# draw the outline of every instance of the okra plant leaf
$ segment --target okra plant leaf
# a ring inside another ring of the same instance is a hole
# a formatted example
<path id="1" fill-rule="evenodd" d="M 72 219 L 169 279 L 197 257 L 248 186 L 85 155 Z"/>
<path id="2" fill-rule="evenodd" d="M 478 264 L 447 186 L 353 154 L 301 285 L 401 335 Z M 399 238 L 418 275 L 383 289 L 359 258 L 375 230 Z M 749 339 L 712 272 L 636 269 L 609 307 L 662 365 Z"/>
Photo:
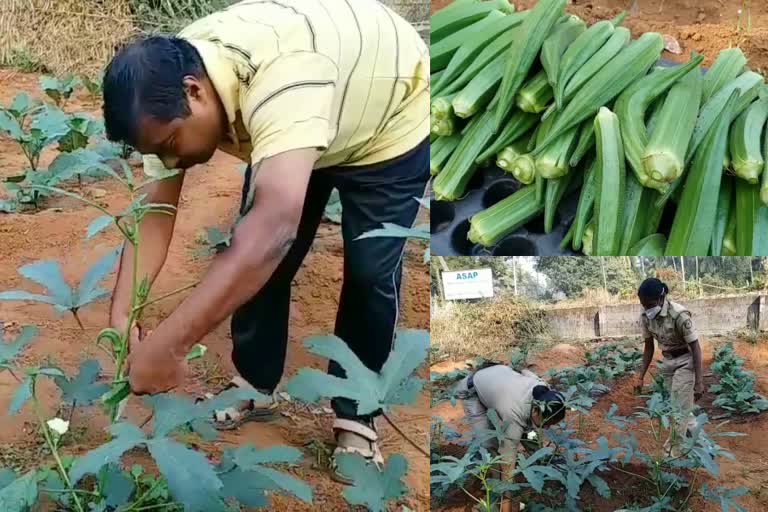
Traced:
<path id="1" fill-rule="evenodd" d="M 386 410 L 393 405 L 412 403 L 423 386 L 423 380 L 412 376 L 413 372 L 422 364 L 426 357 L 429 343 L 428 332 L 413 330 L 406 330 L 398 333 L 393 350 L 379 373 L 372 371 L 361 362 L 344 341 L 334 336 L 324 336 L 311 338 L 304 342 L 309 351 L 335 361 L 346 371 L 346 378 L 340 378 L 316 369 L 303 368 L 287 383 L 286 390 L 290 395 L 307 402 L 315 402 L 323 398 L 345 397 L 356 401 L 358 414 L 365 415 L 380 409 Z"/>
<path id="2" fill-rule="evenodd" d="M 419 239 L 428 240 L 430 239 L 430 232 L 427 226 L 425 225 L 418 226 L 414 228 L 409 228 L 391 223 L 382 223 L 382 228 L 375 229 L 367 232 L 357 237 L 355 240 L 359 240 L 368 238 L 381 237 L 415 238 Z"/>
<path id="3" fill-rule="evenodd" d="M 223 485 L 221 495 L 227 498 L 232 498 L 241 504 L 247 507 L 260 508 L 268 508 L 268 502 L 266 497 L 264 483 L 258 478 L 254 478 L 253 474 L 242 470 L 234 466 L 233 468 L 218 475 Z"/>
<path id="4" fill-rule="evenodd" d="M 27 512 L 36 504 L 38 495 L 37 476 L 34 470 L 8 484 L 0 489 L 0 509 L 4 512 Z"/>
<path id="5" fill-rule="evenodd" d="M 21 290 L 14 290 L 0 293 L 0 300 L 27 300 L 41 302 L 50 304 L 60 311 L 69 310 L 76 310 L 96 300 L 110 292 L 98 286 L 99 284 L 113 268 L 120 250 L 120 246 L 117 248 L 109 251 L 86 271 L 77 289 L 70 287 L 64 279 L 58 262 L 50 261 L 40 261 L 20 267 L 18 271 L 24 277 L 39 284 L 47 289 L 48 294 L 37 294 Z"/>
<path id="6" fill-rule="evenodd" d="M 147 442 L 148 448 L 160 471 L 167 480 L 169 489 L 174 499 L 184 504 L 187 512 L 206 512 L 221 509 L 221 501 L 218 495 L 223 486 L 213 467 L 204 454 L 188 448 L 184 445 L 170 438 L 159 438 Z"/>
<path id="7" fill-rule="evenodd" d="M 97 474 L 102 467 L 108 464 L 117 463 L 125 452 L 147 441 L 146 436 L 138 427 L 129 423 L 122 422 L 111 425 L 108 430 L 113 436 L 112 440 L 90 451 L 76 460 L 71 469 L 69 476 L 72 482 L 76 483 L 88 474 Z"/>
<path id="8" fill-rule="evenodd" d="M 41 101 L 33 98 L 26 92 L 23 92 L 16 95 L 7 111 L 16 119 L 20 119 L 27 115 L 32 111 L 38 108 L 42 103 Z"/>
<path id="9" fill-rule="evenodd" d="M 113 223 L 114 217 L 107 215 L 103 215 L 98 217 L 89 223 L 87 230 L 86 237 L 88 240 L 92 238 L 97 234 Z"/>
<path id="10" fill-rule="evenodd" d="M 89 405 L 95 401 L 110 389 L 109 385 L 105 383 L 100 383 L 97 381 L 102 369 L 98 361 L 91 359 L 82 362 L 77 376 L 70 380 L 66 376 L 54 378 L 55 383 L 62 390 L 62 400 L 67 403 L 76 403 L 80 405 Z"/>
<path id="11" fill-rule="evenodd" d="M 308 503 L 312 503 L 312 488 L 302 481 L 297 479 L 290 475 L 263 465 L 266 464 L 292 464 L 297 462 L 301 459 L 302 455 L 298 449 L 287 446 L 274 446 L 261 449 L 251 445 L 246 445 L 230 451 L 225 457 L 231 459 L 238 468 L 258 480 L 263 490 L 276 491 L 292 495 Z"/>
<path id="12" fill-rule="evenodd" d="M 5 468 L 0 468 L 0 489 L 3 489 L 17 479 L 18 475 L 13 470 Z"/>
<path id="13" fill-rule="evenodd" d="M 100 287 L 99 284 L 113 269 L 123 246 L 119 246 L 106 253 L 89 268 L 83 276 L 78 287 L 76 292 L 74 305 L 78 308 L 96 300 L 109 293 L 108 291 Z"/>
<path id="14" fill-rule="evenodd" d="M 21 409 L 28 399 L 32 397 L 33 391 L 33 382 L 31 377 L 27 375 L 19 384 L 13 394 L 9 406 L 9 414 L 14 415 Z"/>
<path id="15" fill-rule="evenodd" d="M 740 487 L 733 489 L 729 489 L 722 487 L 710 488 L 705 482 L 700 490 L 700 494 L 706 499 L 713 502 L 718 503 L 721 507 L 722 512 L 728 512 L 732 509 L 736 512 L 746 512 L 748 511 L 733 499 L 747 494 L 750 490 L 745 487 Z"/>
<path id="16" fill-rule="evenodd" d="M 24 133 L 18 121 L 7 111 L 0 109 L 0 133 L 6 133 L 12 140 L 21 141 L 24 139 Z"/>
<path id="17" fill-rule="evenodd" d="M 113 176 L 117 176 L 114 170 L 106 164 L 103 157 L 98 153 L 90 149 L 78 148 L 73 148 L 67 152 L 59 153 L 51 163 L 48 168 L 49 173 L 56 176 L 59 181 L 64 181 L 73 177 L 79 174 L 87 174 L 95 170 L 99 171 L 102 174 L 108 174 Z"/>
<path id="18" fill-rule="evenodd" d="M 2 322 L 0 322 L 0 368 L 10 364 L 22 351 L 38 333 L 37 327 L 33 326 L 23 326 L 19 334 L 14 341 L 6 340 Z"/>
<path id="19" fill-rule="evenodd" d="M 30 128 L 30 134 L 37 143 L 44 146 L 57 141 L 69 131 L 69 116 L 59 108 L 47 104 L 41 111 L 34 116 Z"/>
<path id="20" fill-rule="evenodd" d="M 212 421 L 214 411 L 233 406 L 241 401 L 250 400 L 263 400 L 267 397 L 252 389 L 238 388 L 233 388 L 221 392 L 212 398 L 196 403 L 186 397 L 168 393 L 153 395 L 145 398 L 146 403 L 154 409 L 154 423 L 153 437 L 157 438 L 165 436 L 180 427 L 196 420 L 205 420 Z"/>
<path id="21" fill-rule="evenodd" d="M 121 470 L 117 464 L 111 464 L 102 469 L 100 481 L 102 482 L 101 486 L 101 490 L 105 498 L 104 502 L 107 507 L 117 508 L 128 503 L 129 500 L 136 490 L 136 486 L 132 478 L 130 478 L 129 474 Z"/>
<path id="22" fill-rule="evenodd" d="M 438 463 L 430 464 L 430 482 L 445 485 L 450 485 L 463 479 L 470 472 L 474 465 L 473 459 L 474 453 L 468 450 L 461 459 L 451 456 L 443 456 Z"/>
<path id="23" fill-rule="evenodd" d="M 393 454 L 387 460 L 382 472 L 374 465 L 358 454 L 342 453 L 335 458 L 340 473 L 351 479 L 353 483 L 343 491 L 342 495 L 349 504 L 366 506 L 371 512 L 386 512 L 388 501 L 404 496 L 407 492 L 407 488 L 401 480 L 407 471 L 408 465 L 407 460 L 401 454 Z"/>

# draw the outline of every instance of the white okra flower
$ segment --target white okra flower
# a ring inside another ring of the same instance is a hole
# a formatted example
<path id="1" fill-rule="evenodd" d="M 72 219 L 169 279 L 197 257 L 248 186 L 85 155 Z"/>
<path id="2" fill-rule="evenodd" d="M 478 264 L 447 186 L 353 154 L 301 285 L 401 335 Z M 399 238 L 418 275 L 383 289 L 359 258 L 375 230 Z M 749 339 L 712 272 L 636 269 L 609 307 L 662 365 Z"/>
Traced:
<path id="1" fill-rule="evenodd" d="M 69 422 L 64 420 L 60 418 L 54 418 L 47 421 L 48 427 L 55 432 L 60 436 L 65 434 L 68 430 L 69 426 Z"/>

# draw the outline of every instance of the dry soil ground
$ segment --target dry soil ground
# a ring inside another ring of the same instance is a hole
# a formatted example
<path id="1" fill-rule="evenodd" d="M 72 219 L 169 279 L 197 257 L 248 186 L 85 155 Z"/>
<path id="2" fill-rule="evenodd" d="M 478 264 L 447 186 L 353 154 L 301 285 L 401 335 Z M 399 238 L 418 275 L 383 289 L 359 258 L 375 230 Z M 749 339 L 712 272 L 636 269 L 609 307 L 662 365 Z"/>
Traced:
<path id="1" fill-rule="evenodd" d="M 34 286 L 17 274 L 16 267 L 42 258 L 61 261 L 66 279 L 77 280 L 85 267 L 120 241 L 115 233 L 104 233 L 87 243 L 84 239 L 87 225 L 98 213 L 72 200 L 53 198 L 35 214 L 0 214 L 0 290 Z M 239 201 L 242 178 L 236 170 L 239 162 L 225 155 L 217 155 L 212 161 L 191 171 L 185 182 L 175 236 L 164 269 L 153 291 L 158 295 L 197 281 L 205 270 L 209 259 L 193 257 L 193 250 L 200 247 L 196 239 L 204 226 L 226 227 L 232 222 Z M 302 349 L 301 341 L 309 336 L 332 332 L 342 277 L 343 259 L 340 232 L 335 225 L 323 224 L 314 247 L 294 282 L 290 315 L 290 342 L 285 377 L 292 375 L 298 368 L 309 366 L 324 368 L 326 362 Z M 315 487 L 315 504 L 308 506 L 290 498 L 274 497 L 274 510 L 344 510 L 348 508 L 340 494 L 343 487 L 330 481 L 327 471 L 314 461 L 319 452 L 309 445 L 332 447 L 331 416 L 317 408 L 310 409 L 288 404 L 278 422 L 270 424 L 249 424 L 236 431 L 222 435 L 220 441 L 205 446 L 213 456 L 223 446 L 248 442 L 261 446 L 288 444 L 304 449 L 307 458 L 294 472 Z M 26 354 L 27 364 L 51 357 L 71 373 L 83 358 L 95 357 L 102 360 L 102 367 L 110 371 L 103 355 L 94 345 L 95 335 L 106 325 L 108 312 L 107 300 L 82 309 L 81 316 L 86 331 L 81 331 L 71 315 L 58 316 L 50 306 L 0 301 L 0 319 L 12 332 L 17 326 L 32 323 L 40 326 L 40 334 Z M 16 383 L 6 371 L 0 374 L 0 466 L 28 467 L 41 461 L 41 443 L 28 412 L 11 417 L 4 415 Z M 202 362 L 195 363 L 186 390 L 192 394 L 215 390 L 233 374 L 229 330 L 226 321 L 202 341 L 209 349 Z M 404 271 L 401 327 L 427 329 L 429 322 L 429 274 L 422 260 L 423 247 L 410 246 Z M 401 503 L 421 512 L 428 510 L 428 461 L 385 424 L 382 428 L 384 453 L 405 453 L 410 465 L 407 483 L 411 493 Z M 426 449 L 429 400 L 425 391 L 414 406 L 399 408 L 394 414 L 398 425 Z M 97 412 L 78 422 L 84 427 L 65 451 L 79 454 L 104 441 L 106 421 Z M 113 181 L 86 182 L 80 191 L 114 211 L 120 211 L 127 203 L 127 195 Z M 38 93 L 38 76 L 0 70 L 0 104 L 8 105 L 16 92 Z M 13 142 L 0 136 L 0 178 L 14 174 L 23 168 L 24 158 Z M 147 309 L 146 320 L 153 325 L 169 314 L 182 297 L 177 296 Z M 68 105 L 66 110 L 98 113 L 99 104 L 81 96 Z M 136 421 L 146 416 L 135 399 L 127 411 Z M 50 385 L 43 388 L 45 400 L 51 408 L 56 395 Z M 112 287 L 114 273 L 104 285 Z"/>

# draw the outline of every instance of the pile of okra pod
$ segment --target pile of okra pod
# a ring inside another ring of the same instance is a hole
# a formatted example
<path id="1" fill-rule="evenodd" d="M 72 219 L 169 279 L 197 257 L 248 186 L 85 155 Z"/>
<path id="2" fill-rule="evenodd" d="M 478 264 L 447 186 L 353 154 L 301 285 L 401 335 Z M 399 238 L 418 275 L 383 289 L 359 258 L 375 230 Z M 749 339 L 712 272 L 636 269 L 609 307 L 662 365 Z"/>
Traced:
<path id="1" fill-rule="evenodd" d="M 524 184 L 518 191 L 470 218 L 469 240 L 489 247 L 534 218 L 544 215 L 545 231 L 550 232 L 558 204 L 569 193 L 579 192 L 578 210 L 562 245 L 589 255 L 768 255 L 768 134 L 765 129 L 768 116 L 768 87 L 760 74 L 747 68 L 747 59 L 739 48 L 722 49 L 706 72 L 700 67 L 705 56 L 693 53 L 687 62 L 664 68 L 658 64 L 664 45 L 662 34 L 649 31 L 632 40 L 629 30 L 621 26 L 625 14 L 587 26 L 579 17 L 565 13 L 566 0 L 540 0 L 528 11 L 516 11 L 508 0 L 457 0 L 431 16 L 431 168 L 435 198 L 440 201 L 460 200 L 473 174 L 482 166 L 496 165 Z M 672 226 L 661 226 L 662 211 L 673 208 Z"/>

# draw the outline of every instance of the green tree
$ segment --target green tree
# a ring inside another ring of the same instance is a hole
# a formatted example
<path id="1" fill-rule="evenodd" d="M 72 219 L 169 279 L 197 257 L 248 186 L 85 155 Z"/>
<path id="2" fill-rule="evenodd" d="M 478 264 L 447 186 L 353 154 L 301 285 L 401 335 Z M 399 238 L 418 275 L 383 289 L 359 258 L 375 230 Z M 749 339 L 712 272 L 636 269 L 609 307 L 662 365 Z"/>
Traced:
<path id="1" fill-rule="evenodd" d="M 577 296 L 589 288 L 605 288 L 612 293 L 623 293 L 636 287 L 640 279 L 627 258 L 571 257 L 540 257 L 536 264 L 536 270 L 546 275 L 552 288 L 561 291 L 567 296 L 572 297 Z"/>

